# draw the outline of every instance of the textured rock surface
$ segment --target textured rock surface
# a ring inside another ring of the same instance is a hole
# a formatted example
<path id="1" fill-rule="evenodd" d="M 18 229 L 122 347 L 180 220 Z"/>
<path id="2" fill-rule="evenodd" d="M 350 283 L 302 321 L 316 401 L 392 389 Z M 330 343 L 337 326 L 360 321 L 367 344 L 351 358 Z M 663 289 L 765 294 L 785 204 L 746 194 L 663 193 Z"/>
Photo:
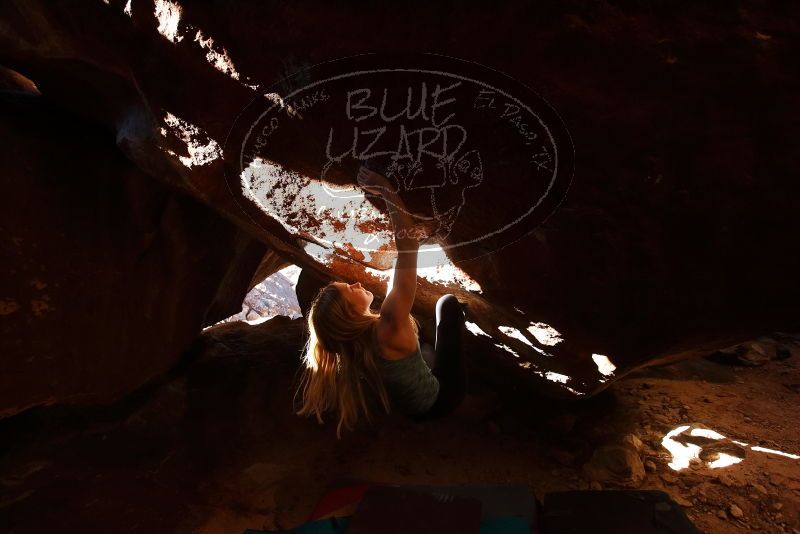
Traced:
<path id="1" fill-rule="evenodd" d="M 645 469 L 641 459 L 634 447 L 626 445 L 609 445 L 597 449 L 588 463 L 583 466 L 583 474 L 588 480 L 604 483 L 612 482 L 623 485 L 638 486 L 645 477 Z"/>
<path id="2" fill-rule="evenodd" d="M 121 155 L 113 143 L 113 137 L 81 119 L 48 106 L 41 97 L 5 96 L 0 101 L 0 138 L 14 141 L 0 143 L 0 158 L 4 165 L 0 203 L 0 219 L 3 275 L 0 279 L 0 349 L 3 371 L 0 375 L 0 416 L 12 414 L 34 405 L 58 402 L 107 402 L 118 398 L 171 368 L 214 310 L 228 315 L 237 310 L 265 247 L 237 229 L 203 205 L 150 179 Z M 243 271 L 248 277 L 236 284 Z"/>
<path id="3" fill-rule="evenodd" d="M 269 276 L 252 287 L 245 297 L 241 305 L 241 311 L 225 319 L 225 322 L 246 321 L 252 324 L 258 324 L 276 316 L 280 315 L 294 319 L 302 316 L 295 289 L 300 269 L 295 266 L 290 266 Z"/>
<path id="4" fill-rule="evenodd" d="M 52 407 L 34 410 L 3 421 L 0 466 L 0 530 L 7 532 L 115 532 L 121 524 L 144 533 L 242 532 L 246 529 L 292 529 L 307 520 L 321 496 L 337 481 L 353 477 L 399 485 L 519 485 L 530 488 L 541 501 L 546 492 L 593 488 L 581 469 L 597 448 L 631 434 L 642 437 L 646 472 L 639 489 L 665 491 L 681 504 L 701 533 L 789 532 L 800 527 L 800 461 L 750 450 L 744 462 L 714 470 L 700 463 L 676 472 L 668 465 L 675 457 L 660 444 L 665 434 L 686 420 L 703 421 L 729 438 L 790 453 L 800 453 L 800 402 L 787 385 L 800 383 L 797 357 L 760 366 L 736 368 L 700 358 L 635 373 L 615 382 L 607 392 L 579 402 L 537 398 L 528 391 L 499 390 L 503 406 L 484 420 L 455 418 L 419 423 L 400 415 L 382 416 L 337 440 L 334 422 L 327 417 L 324 424 L 292 414 L 299 344 L 303 335 L 302 321 L 276 318 L 255 327 L 240 323 L 217 326 L 202 333 L 182 368 L 143 394 L 134 394 L 110 407 Z M 746 524 L 727 515 L 731 502 L 742 508 Z M 553 447 L 573 457 L 554 468 Z M 599 485 L 607 491 L 628 488 L 610 479 Z M 690 418 L 677 412 L 680 405 L 690 406 Z M 754 423 L 742 422 L 742 413 L 755 417 Z M 666 417 L 664 425 L 653 418 L 656 414 Z"/>
<path id="5" fill-rule="evenodd" d="M 420 280 L 416 313 L 430 318 L 436 297 L 450 291 L 469 304 L 470 319 L 494 339 L 478 335 L 488 372 L 504 382 L 516 378 L 535 382 L 550 393 L 593 392 L 640 364 L 721 348 L 776 329 L 794 331 L 798 326 L 800 256 L 797 252 L 798 142 L 797 7 L 766 8 L 743 1 L 710 8 L 699 6 L 674 14 L 667 5 L 645 8 L 633 2 L 591 4 L 556 2 L 528 6 L 520 2 L 475 6 L 397 4 L 391 13 L 362 5 L 333 7 L 316 1 L 275 5 L 246 1 L 199 5 L 160 1 L 158 6 L 173 6 L 169 18 L 148 2 L 132 2 L 129 15 L 122 0 L 76 5 L 69 2 L 5 2 L 0 9 L 0 62 L 29 78 L 51 101 L 113 132 L 119 148 L 137 168 L 198 199 L 300 267 L 362 283 L 380 295 L 386 286 L 357 263 L 339 261 L 325 267 L 306 255 L 289 232 L 266 214 L 244 213 L 226 185 L 218 153 L 237 114 L 256 95 L 287 74 L 325 60 L 367 51 L 432 50 L 478 62 L 507 73 L 541 94 L 562 116 L 573 137 L 577 166 L 571 190 L 559 210 L 534 232 L 492 255 L 458 265 L 481 285 L 481 294 Z M 531 346 L 543 347 L 526 329 L 534 322 L 551 325 L 564 337 L 545 359 Z M 617 366 L 613 375 L 600 374 L 591 356 L 604 354 Z M 482 212 L 489 226 L 504 206 L 488 204 Z M 196 305 L 177 303 L 170 320 Z M 302 166 L 305 150 L 300 145 L 291 156 Z"/>

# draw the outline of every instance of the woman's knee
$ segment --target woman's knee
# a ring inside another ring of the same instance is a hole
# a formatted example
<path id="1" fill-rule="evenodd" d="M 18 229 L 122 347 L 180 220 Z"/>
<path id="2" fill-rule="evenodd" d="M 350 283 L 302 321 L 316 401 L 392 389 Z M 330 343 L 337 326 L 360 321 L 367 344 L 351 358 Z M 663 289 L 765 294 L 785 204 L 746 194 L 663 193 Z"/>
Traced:
<path id="1" fill-rule="evenodd" d="M 455 296 L 451 294 L 446 294 L 439 298 L 436 304 L 436 311 L 437 325 L 443 317 L 454 317 L 460 320 L 463 320 L 465 316 L 461 305 Z"/>

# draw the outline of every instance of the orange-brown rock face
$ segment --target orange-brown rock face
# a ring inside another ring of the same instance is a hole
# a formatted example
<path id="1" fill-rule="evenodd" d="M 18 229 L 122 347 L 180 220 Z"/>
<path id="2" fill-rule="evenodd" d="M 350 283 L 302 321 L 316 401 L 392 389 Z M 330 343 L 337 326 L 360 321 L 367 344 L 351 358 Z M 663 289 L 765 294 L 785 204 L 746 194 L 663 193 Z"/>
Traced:
<path id="1" fill-rule="evenodd" d="M 360 143 L 345 159 L 348 132 L 371 132 L 383 126 L 366 115 L 388 94 L 385 141 L 429 161 L 422 175 L 409 166 L 395 168 L 395 183 L 420 224 L 447 253 L 423 266 L 415 312 L 429 318 L 437 296 L 449 291 L 468 304 L 473 344 L 499 382 L 520 378 L 558 395 L 591 394 L 642 363 L 726 346 L 766 331 L 798 328 L 798 157 L 797 63 L 796 12 L 777 13 L 735 4 L 713 11 L 699 7 L 676 16 L 628 3 L 586 5 L 555 2 L 531 7 L 517 1 L 476 7 L 396 5 L 389 14 L 363 5 L 334 7 L 315 2 L 282 5 L 240 0 L 211 7 L 171 1 L 125 3 L 114 0 L 79 6 L 56 2 L 15 2 L 0 7 L 0 62 L 33 81 L 44 98 L 116 140 L 116 160 L 128 173 L 94 168 L 96 157 L 68 158 L 74 185 L 13 181 L 3 226 L 32 228 L 13 198 L 66 195 L 96 189 L 87 178 L 118 184 L 120 207 L 154 179 L 194 199 L 290 261 L 320 275 L 358 280 L 379 295 L 385 291 L 392 247 L 382 203 L 362 199 L 363 221 L 309 202 L 321 198 L 323 185 L 346 189 L 371 150 Z M 177 284 L 216 286 L 222 274 L 198 272 L 204 252 L 224 261 L 222 223 L 196 204 L 164 191 L 176 207 L 160 220 L 166 235 L 182 235 L 176 242 L 158 241 Z M 412 66 L 356 85 L 313 85 L 338 68 L 335 62 L 304 71 L 315 64 L 366 52 L 389 53 Z M 148 317 L 154 301 L 121 307 L 149 320 L 160 337 L 172 332 L 163 325 L 192 314 L 179 337 L 189 339 L 215 289 L 194 300 L 163 278 L 176 300 Z M 63 281 L 75 294 L 69 303 L 53 304 L 32 293 L 1 308 L 28 322 L 51 306 L 93 317 L 98 331 L 109 316 L 110 303 L 78 310 L 79 287 L 92 277 L 84 273 Z M 133 319 L 115 335 L 131 348 L 126 363 L 148 354 L 157 369 L 169 368 L 181 344 L 136 336 Z M 434 114 L 436 80 L 445 70 L 418 66 L 419 53 L 433 51 L 473 62 L 426 57 L 463 81 L 454 91 L 453 118 Z M 41 165 L 58 166 L 57 161 L 12 148 L 43 135 L 43 148 L 66 136 L 71 118 L 55 129 L 43 127 L 27 141 L 6 127 L 15 172 L 23 168 L 22 154 Z M 110 227 L 80 257 L 102 254 L 108 263 L 93 272 L 105 277 L 127 253 L 117 249 L 131 230 Z M 543 197 L 542 208 L 516 231 L 449 250 L 449 246 L 487 235 Z M 80 195 L 66 214 L 84 213 L 83 233 L 104 221 L 91 195 Z M 532 106 L 531 115 L 519 114 L 499 99 L 496 115 L 476 82 Z M 82 361 L 66 341 L 54 354 L 32 347 L 13 356 Z M 396 114 L 406 94 L 417 104 L 426 81 L 429 115 Z M 559 188 L 550 190 L 536 165 L 556 166 L 541 154 L 561 156 Z M 28 278 L 11 278 L 8 295 L 39 292 Z M 36 254 L 7 241 L 14 270 Z M 136 296 L 147 295 L 148 280 L 126 274 L 126 288 Z M 357 239 L 374 234 L 379 245 L 365 252 Z M 19 377 L 36 382 L 22 359 L 14 364 Z M 278 123 L 258 120 L 274 104 Z M 352 91 L 364 97 L 348 108 L 343 98 Z M 250 149 L 244 151 L 249 126 L 258 124 Z M 434 190 L 438 171 L 451 187 Z M 240 298 L 237 282 L 224 298 Z M 433 133 L 427 151 L 421 131 Z M 353 239 L 332 239 L 340 231 Z"/>
<path id="2" fill-rule="evenodd" d="M 1 200 L 3 273 L 0 306 L 0 347 L 4 371 L 0 379 L 0 415 L 8 415 L 34 405 L 58 402 L 104 402 L 116 399 L 172 367 L 203 325 L 217 313 L 223 317 L 240 307 L 241 299 L 230 301 L 225 296 L 244 293 L 265 249 L 197 201 L 174 192 L 143 174 L 119 153 L 110 134 L 81 119 L 47 105 L 41 97 L 4 97 L 1 102 L 0 138 L 7 140 L 0 148 L 4 168 Z"/>

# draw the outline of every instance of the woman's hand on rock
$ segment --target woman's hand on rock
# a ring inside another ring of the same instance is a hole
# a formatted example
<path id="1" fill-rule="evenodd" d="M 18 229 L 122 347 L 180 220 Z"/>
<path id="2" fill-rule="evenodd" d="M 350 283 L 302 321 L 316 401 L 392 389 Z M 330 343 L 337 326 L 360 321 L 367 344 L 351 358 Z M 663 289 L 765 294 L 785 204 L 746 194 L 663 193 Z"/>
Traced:
<path id="1" fill-rule="evenodd" d="M 357 180 L 360 187 L 370 194 L 383 196 L 387 193 L 392 193 L 396 192 L 396 188 L 392 186 L 389 180 L 384 176 L 363 166 L 361 166 L 358 171 Z"/>

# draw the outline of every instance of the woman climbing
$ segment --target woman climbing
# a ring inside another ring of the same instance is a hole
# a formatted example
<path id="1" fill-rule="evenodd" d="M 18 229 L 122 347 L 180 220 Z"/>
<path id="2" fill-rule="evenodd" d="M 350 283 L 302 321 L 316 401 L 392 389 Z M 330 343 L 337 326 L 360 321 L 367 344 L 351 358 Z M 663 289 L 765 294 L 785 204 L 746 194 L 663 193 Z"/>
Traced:
<path id="1" fill-rule="evenodd" d="M 402 200 L 385 176 L 362 166 L 358 173 L 358 182 L 367 193 L 380 196 L 385 201 L 392 222 L 398 254 L 394 270 L 393 284 L 377 313 L 370 308 L 374 295 L 357 283 L 333 282 L 321 289 L 312 301 L 308 315 L 309 338 L 305 348 L 303 373 L 298 391 L 303 396 L 298 415 L 315 416 L 320 423 L 325 412 L 336 412 L 338 416 L 337 437 L 341 437 L 341 428 L 352 429 L 360 418 L 370 421 L 376 400 L 387 413 L 393 408 L 419 420 L 440 417 L 451 413 L 465 396 L 466 382 L 461 353 L 465 317 L 461 305 L 453 295 L 443 295 L 435 305 L 436 335 L 433 361 L 427 361 L 423 356 L 418 335 L 418 324 L 411 314 L 417 283 L 417 260 L 419 245 L 415 237 L 413 222 Z"/>

